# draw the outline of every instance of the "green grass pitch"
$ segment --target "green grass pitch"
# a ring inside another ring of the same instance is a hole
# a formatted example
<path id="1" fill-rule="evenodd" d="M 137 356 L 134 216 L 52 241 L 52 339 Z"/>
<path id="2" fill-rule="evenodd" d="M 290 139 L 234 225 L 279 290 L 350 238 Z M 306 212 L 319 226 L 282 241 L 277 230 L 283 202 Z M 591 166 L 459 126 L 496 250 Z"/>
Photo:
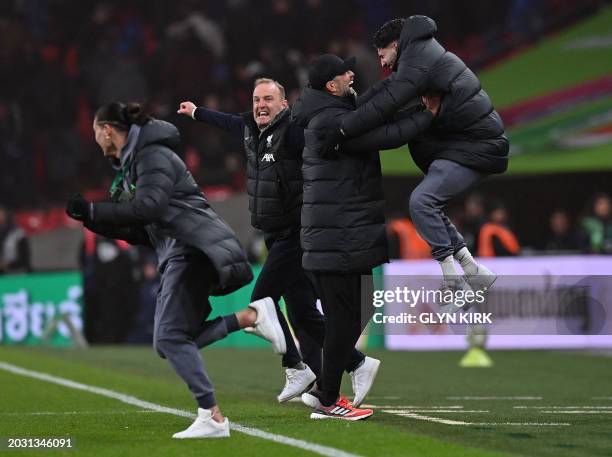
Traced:
<path id="1" fill-rule="evenodd" d="M 316 421 L 308 419 L 309 410 L 297 403 L 278 405 L 275 398 L 284 381 L 278 358 L 262 348 L 237 350 L 213 348 L 201 352 L 217 387 L 217 397 L 224 412 L 233 422 L 263 431 L 329 447 L 338 456 L 612 456 L 612 363 L 609 357 L 584 353 L 529 351 L 493 351 L 494 367 L 487 369 L 464 369 L 457 366 L 461 354 L 456 352 L 405 353 L 380 351 L 370 353 L 382 359 L 380 374 L 367 402 L 376 405 L 374 417 L 362 422 Z M 132 456 L 282 456 L 319 455 L 315 452 L 233 431 L 230 440 L 171 440 L 171 434 L 186 427 L 191 419 L 123 403 L 115 399 L 15 374 L 0 367 L 0 437 L 71 436 L 75 441 L 76 449 L 65 451 L 33 451 L 0 449 L 1 455 Z M 104 347 L 80 351 L 5 347 L 0 347 L 0 362 L 133 396 L 158 405 L 196 412 L 190 394 L 165 361 L 158 358 L 150 348 Z M 350 392 L 350 386 L 345 383 L 344 392 Z"/>

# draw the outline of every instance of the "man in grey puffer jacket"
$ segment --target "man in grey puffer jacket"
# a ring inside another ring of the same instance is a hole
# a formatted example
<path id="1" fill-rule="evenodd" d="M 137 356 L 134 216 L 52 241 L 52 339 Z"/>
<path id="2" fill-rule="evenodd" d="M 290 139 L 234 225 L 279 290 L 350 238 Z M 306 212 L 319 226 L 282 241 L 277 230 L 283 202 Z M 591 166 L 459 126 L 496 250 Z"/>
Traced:
<path id="1" fill-rule="evenodd" d="M 212 209 L 183 162 L 173 150 L 179 143 L 179 131 L 171 124 L 145 116 L 139 105 L 114 102 L 98 108 L 93 125 L 96 141 L 118 172 L 112 185 L 110 202 L 90 203 L 81 196 L 72 196 L 67 205 L 67 215 L 83 222 L 88 229 L 105 236 L 152 247 L 157 253 L 161 282 L 157 298 L 154 327 L 154 346 L 160 357 L 166 358 L 188 386 L 198 404 L 198 415 L 194 423 L 184 431 L 174 434 L 173 438 L 229 437 L 229 422 L 221 413 L 214 396 L 214 388 L 197 350 L 225 336 L 231 332 L 250 326 L 255 326 L 265 338 L 271 341 L 276 353 L 285 352 L 285 343 L 273 301 L 268 297 L 256 301 L 240 312 L 206 321 L 212 310 L 208 295 L 225 295 L 250 282 L 253 276 L 244 252 L 230 227 Z"/>

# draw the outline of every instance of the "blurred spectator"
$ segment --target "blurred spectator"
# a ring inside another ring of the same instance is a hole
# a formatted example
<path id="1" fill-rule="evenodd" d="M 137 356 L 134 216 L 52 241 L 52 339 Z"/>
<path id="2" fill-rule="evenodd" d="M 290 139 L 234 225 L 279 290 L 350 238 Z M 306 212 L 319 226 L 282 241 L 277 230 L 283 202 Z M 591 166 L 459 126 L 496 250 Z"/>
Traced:
<path id="1" fill-rule="evenodd" d="M 478 238 L 481 228 L 486 221 L 486 215 L 483 196 L 477 193 L 470 194 L 465 200 L 463 215 L 459 221 L 461 227 L 461 231 L 468 249 L 472 252 L 477 252 L 478 242 Z"/>
<path id="2" fill-rule="evenodd" d="M 126 339 L 126 343 L 139 344 L 150 344 L 153 340 L 154 316 L 157 297 L 157 292 L 160 282 L 160 278 L 157 269 L 157 260 L 155 255 L 147 249 L 142 255 L 143 259 L 142 266 L 142 280 L 139 291 L 139 308 L 132 327 Z"/>
<path id="3" fill-rule="evenodd" d="M 483 257 L 493 257 L 518 255 L 520 251 L 520 246 L 516 237 L 508 226 L 508 212 L 506 206 L 500 202 L 494 202 L 489 213 L 489 220 L 482 226 L 478 236 L 478 248 L 477 255 Z"/>
<path id="4" fill-rule="evenodd" d="M 31 272 L 30 246 L 24 230 L 14 224 L 12 215 L 5 207 L 0 207 L 0 274 L 13 273 L 22 273 Z"/>
<path id="5" fill-rule="evenodd" d="M 587 214 L 582 219 L 580 223 L 581 229 L 584 236 L 584 248 L 587 252 L 601 254 L 612 254 L 612 202 L 610 196 L 605 193 L 601 193 L 594 196 L 587 208 Z"/>
<path id="6" fill-rule="evenodd" d="M 387 224 L 387 229 L 389 241 L 390 258 L 411 259 L 418 259 L 431 258 L 431 250 L 429 246 L 418 234 L 414 225 L 409 218 L 399 218 L 390 219 Z"/>
<path id="7" fill-rule="evenodd" d="M 383 2 L 303 0 L 200 2 L 193 0 L 160 1 L 130 0 L 121 3 L 104 0 L 89 2 L 72 2 L 68 9 L 64 2 L 34 1 L 3 2 L 0 24 L 0 158 L 5 166 L 0 171 L 0 188 L 11 203 L 24 207 L 59 203 L 69 191 L 89 185 L 103 187 L 110 174 L 99 155 L 92 159 L 91 108 L 116 98 L 146 102 L 155 116 L 173 121 L 174 108 L 182 99 L 202 99 L 207 94 L 216 94 L 219 111 L 232 112 L 249 104 L 253 79 L 263 74 L 284 82 L 290 103 L 306 80 L 306 68 L 313 55 L 328 52 L 358 56 L 356 86 L 360 92 L 379 79 L 380 67 L 370 42 L 373 32 L 388 18 L 416 13 L 431 15 L 438 22 L 440 39 L 475 68 L 504 54 L 505 35 L 513 30 L 519 41 L 526 31 L 528 42 L 565 18 L 576 20 L 605 0 L 574 2 L 567 0 L 506 0 L 489 4 L 465 1 L 445 2 L 425 2 L 414 0 L 387 0 Z M 225 153 L 240 150 L 230 139 L 216 131 L 204 134 L 180 121 L 182 144 L 189 151 L 193 165 L 200 156 L 203 185 L 223 185 L 240 192 L 243 179 L 237 173 L 235 159 L 227 160 Z"/>
<path id="8" fill-rule="evenodd" d="M 124 342 L 136 315 L 138 303 L 138 289 L 137 280 L 134 269 L 135 263 L 131 254 L 133 248 L 124 242 L 99 236 L 88 230 L 84 229 L 84 240 L 81 260 L 83 273 L 85 309 L 84 313 L 85 331 L 85 337 L 89 343 L 104 343 L 108 344 Z"/>
<path id="9" fill-rule="evenodd" d="M 580 244 L 578 235 L 572 226 L 569 214 L 564 210 L 554 210 L 549 219 L 549 234 L 546 239 L 543 248 L 548 251 L 576 251 L 580 249 Z"/>

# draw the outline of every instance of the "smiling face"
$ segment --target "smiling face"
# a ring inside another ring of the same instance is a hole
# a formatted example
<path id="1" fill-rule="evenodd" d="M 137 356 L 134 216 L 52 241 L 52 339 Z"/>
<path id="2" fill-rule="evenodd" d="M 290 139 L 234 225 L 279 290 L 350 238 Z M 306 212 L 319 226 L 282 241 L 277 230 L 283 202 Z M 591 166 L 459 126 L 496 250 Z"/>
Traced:
<path id="1" fill-rule="evenodd" d="M 257 85 L 254 90 L 253 95 L 253 115 L 257 126 L 261 129 L 270 124 L 278 114 L 288 106 L 287 101 L 284 97 L 279 87 L 273 82 L 266 82 Z"/>
<path id="2" fill-rule="evenodd" d="M 393 68 L 397 60 L 397 52 L 398 44 L 397 40 L 392 42 L 384 48 L 377 48 L 377 51 L 381 66 L 384 68 Z"/>

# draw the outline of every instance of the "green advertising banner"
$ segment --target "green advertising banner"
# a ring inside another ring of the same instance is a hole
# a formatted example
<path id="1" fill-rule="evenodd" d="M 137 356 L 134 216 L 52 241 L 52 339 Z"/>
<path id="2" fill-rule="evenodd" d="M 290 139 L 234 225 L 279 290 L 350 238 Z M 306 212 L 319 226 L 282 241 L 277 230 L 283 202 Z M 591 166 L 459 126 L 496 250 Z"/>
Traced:
<path id="1" fill-rule="evenodd" d="M 58 346 L 69 346 L 72 342 L 72 335 L 76 332 L 81 333 L 83 328 L 82 309 L 82 278 L 79 272 L 53 273 L 0 276 L 0 344 L 28 344 L 33 345 L 45 342 Z"/>
<path id="2" fill-rule="evenodd" d="M 83 297 L 82 276 L 80 272 L 65 272 L 61 273 L 49 273 L 0 276 L 0 344 L 22 344 L 33 345 L 46 343 L 56 346 L 68 346 L 74 344 L 75 334 L 78 339 L 83 331 Z M 213 312 L 210 318 L 235 312 L 248 306 L 255 281 L 228 296 L 210 298 L 213 307 Z M 269 343 L 256 336 L 241 331 L 232 333 L 226 338 L 214 344 L 220 347 L 267 347 Z M 383 342 L 382 336 L 370 335 L 362 337 L 361 347 L 381 347 Z M 379 283 L 382 279 L 381 269 L 375 269 L 375 281 Z M 256 278 L 259 274 L 262 266 L 253 265 L 253 271 Z M 281 299 L 281 306 L 284 310 L 284 303 Z"/>

